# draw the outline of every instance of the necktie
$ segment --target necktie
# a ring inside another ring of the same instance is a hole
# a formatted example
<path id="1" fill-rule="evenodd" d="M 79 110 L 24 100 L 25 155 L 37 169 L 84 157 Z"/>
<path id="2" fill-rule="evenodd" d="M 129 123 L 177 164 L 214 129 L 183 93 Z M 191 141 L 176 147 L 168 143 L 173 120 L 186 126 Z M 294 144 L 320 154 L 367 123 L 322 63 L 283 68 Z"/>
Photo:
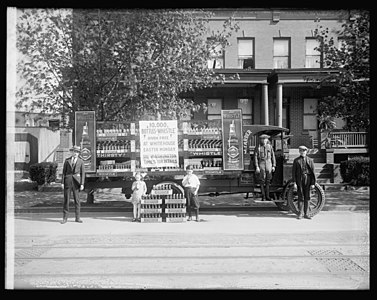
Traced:
<path id="1" fill-rule="evenodd" d="M 306 157 L 303 157 L 302 162 L 302 169 L 304 173 L 307 173 L 306 161 Z"/>
<path id="2" fill-rule="evenodd" d="M 75 158 L 72 158 L 72 165 L 74 168 L 76 160 Z"/>

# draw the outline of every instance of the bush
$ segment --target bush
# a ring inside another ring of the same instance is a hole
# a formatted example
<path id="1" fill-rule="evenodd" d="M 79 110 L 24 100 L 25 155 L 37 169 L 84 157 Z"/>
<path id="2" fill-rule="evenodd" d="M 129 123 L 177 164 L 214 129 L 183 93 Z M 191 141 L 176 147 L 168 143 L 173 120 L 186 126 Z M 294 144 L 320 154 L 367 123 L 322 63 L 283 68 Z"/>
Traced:
<path id="1" fill-rule="evenodd" d="M 345 161 L 340 162 L 340 170 L 343 181 L 352 185 L 361 186 L 370 186 L 370 161 L 369 157 L 355 157 Z"/>
<path id="2" fill-rule="evenodd" d="M 30 179 L 33 181 L 37 182 L 38 185 L 43 185 L 44 183 L 48 183 L 55 182 L 56 178 L 57 167 L 57 163 L 49 162 L 44 162 L 40 163 L 36 163 L 30 166 L 29 171 Z"/>

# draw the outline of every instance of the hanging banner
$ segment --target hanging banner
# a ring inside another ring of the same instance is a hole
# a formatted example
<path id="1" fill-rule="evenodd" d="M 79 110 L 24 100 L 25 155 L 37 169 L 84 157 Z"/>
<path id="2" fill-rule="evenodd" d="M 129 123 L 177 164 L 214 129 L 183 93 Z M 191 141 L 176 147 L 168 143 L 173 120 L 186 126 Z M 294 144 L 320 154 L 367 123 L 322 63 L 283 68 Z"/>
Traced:
<path id="1" fill-rule="evenodd" d="M 243 155 L 243 144 L 242 117 L 242 113 L 241 109 L 236 109 L 232 110 L 221 110 L 222 129 L 223 147 L 223 170 L 244 170 Z"/>
<path id="2" fill-rule="evenodd" d="M 96 172 L 96 136 L 95 111 L 75 111 L 75 145 L 80 146 L 81 149 L 80 158 L 84 161 L 85 171 L 90 172 Z"/>
<path id="3" fill-rule="evenodd" d="M 177 120 L 167 120 L 165 121 L 139 121 L 140 143 L 140 151 L 141 167 L 144 168 L 179 167 L 178 144 L 178 127 Z"/>

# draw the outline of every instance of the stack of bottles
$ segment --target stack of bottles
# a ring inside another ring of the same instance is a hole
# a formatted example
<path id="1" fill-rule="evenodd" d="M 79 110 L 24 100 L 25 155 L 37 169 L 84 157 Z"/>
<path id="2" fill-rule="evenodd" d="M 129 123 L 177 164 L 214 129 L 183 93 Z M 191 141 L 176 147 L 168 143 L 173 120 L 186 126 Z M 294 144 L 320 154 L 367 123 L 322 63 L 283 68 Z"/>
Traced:
<path id="1" fill-rule="evenodd" d="M 211 127 L 207 128 L 188 128 L 187 130 L 187 134 L 192 135 L 201 135 L 210 134 L 214 134 L 216 135 L 221 134 L 221 129 L 217 127 Z"/>
<path id="2" fill-rule="evenodd" d="M 101 138 L 102 137 L 114 137 L 129 136 L 133 134 L 138 134 L 139 130 L 138 128 L 134 128 L 134 130 L 133 131 L 130 127 L 124 128 L 126 127 L 122 124 L 120 124 L 118 128 L 102 129 L 104 128 L 98 129 L 97 128 L 96 133 L 97 137 Z"/>
<path id="3" fill-rule="evenodd" d="M 157 195 L 147 195 L 142 197 L 141 204 L 141 222 L 162 222 L 162 198 Z"/>
<path id="4" fill-rule="evenodd" d="M 164 211 L 165 217 L 166 222 L 185 222 L 186 220 L 186 200 L 183 194 L 174 194 L 170 195 L 167 195 L 164 202 L 165 203 L 164 207 Z"/>
<path id="5" fill-rule="evenodd" d="M 222 140 L 218 139 L 219 140 L 211 139 L 190 139 L 192 140 L 188 140 L 188 144 L 189 150 L 208 151 L 222 151 Z"/>
<path id="6" fill-rule="evenodd" d="M 97 141 L 97 157 L 101 158 L 102 157 L 121 157 L 125 156 L 125 154 L 130 152 L 131 150 L 131 142 L 128 140 L 119 140 L 115 141 Z"/>

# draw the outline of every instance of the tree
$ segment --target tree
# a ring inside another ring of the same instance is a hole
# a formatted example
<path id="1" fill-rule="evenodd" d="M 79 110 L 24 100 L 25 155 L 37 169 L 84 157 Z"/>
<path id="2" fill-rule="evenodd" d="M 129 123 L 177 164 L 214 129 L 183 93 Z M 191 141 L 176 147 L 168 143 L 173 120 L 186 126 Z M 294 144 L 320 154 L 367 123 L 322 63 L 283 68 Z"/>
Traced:
<path id="1" fill-rule="evenodd" d="M 340 45 L 336 45 L 333 37 L 329 37 L 329 29 L 319 26 L 315 32 L 316 36 L 320 43 L 318 50 L 322 51 L 324 67 L 334 69 L 338 69 L 340 73 L 328 75 L 319 82 L 319 86 L 333 86 L 336 90 L 335 95 L 326 97 L 318 104 L 318 115 L 319 119 L 325 116 L 340 117 L 346 120 L 346 130 L 369 130 L 370 121 L 369 112 L 370 93 L 369 89 L 370 69 L 369 61 L 370 41 L 369 25 L 369 11 L 358 11 L 355 15 L 355 20 L 343 24 L 341 30 L 337 34 L 341 39 Z"/>
<path id="2" fill-rule="evenodd" d="M 214 71 L 207 68 L 207 62 L 215 50 L 229 45 L 228 38 L 238 27 L 231 18 L 224 23 L 222 29 L 215 32 L 209 32 L 208 23 L 212 13 L 199 10 L 134 10 L 130 11 L 108 10 L 77 10 L 63 14 L 55 10 L 25 10 L 18 27 L 19 31 L 18 47 L 21 52 L 29 56 L 31 61 L 20 65 L 20 70 L 27 79 L 27 87 L 20 89 L 20 100 L 18 104 L 22 106 L 30 95 L 30 91 L 35 90 L 42 96 L 31 104 L 45 111 L 51 110 L 70 115 L 72 128 L 74 112 L 78 110 L 95 110 L 99 120 L 134 120 L 149 114 L 155 115 L 159 113 L 164 119 L 175 119 L 181 117 L 188 111 L 200 108 L 193 101 L 179 98 L 182 93 L 211 86 L 215 79 L 224 79 L 219 75 L 215 76 Z"/>

